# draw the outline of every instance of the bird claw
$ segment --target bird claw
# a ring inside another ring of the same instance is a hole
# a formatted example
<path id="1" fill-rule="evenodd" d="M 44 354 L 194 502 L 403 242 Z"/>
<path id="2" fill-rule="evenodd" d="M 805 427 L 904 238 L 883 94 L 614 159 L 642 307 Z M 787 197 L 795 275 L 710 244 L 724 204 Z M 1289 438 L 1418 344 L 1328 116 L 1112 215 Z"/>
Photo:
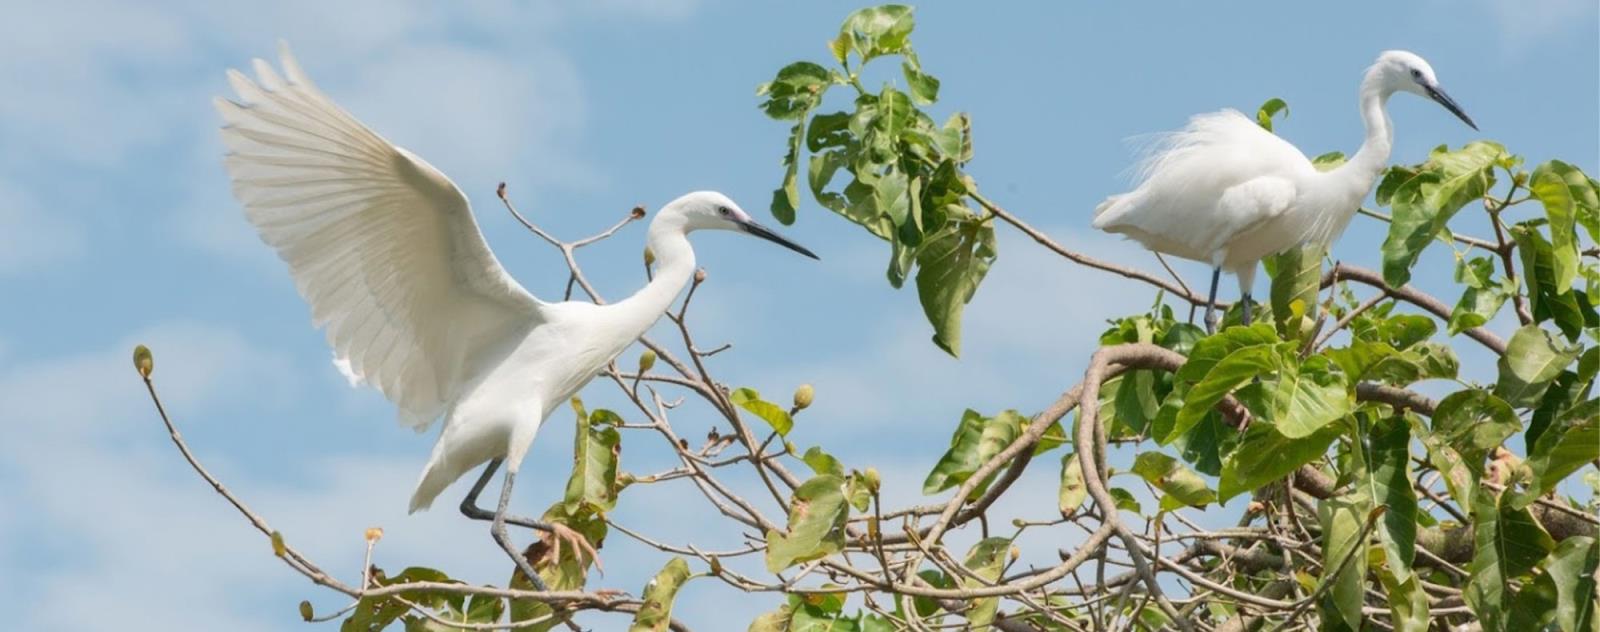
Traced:
<path id="1" fill-rule="evenodd" d="M 597 571 L 603 575 L 603 566 L 597 551 L 582 534 L 562 524 L 553 522 L 548 524 L 551 559 L 560 564 L 562 541 L 568 542 L 575 549 L 574 558 L 581 564 L 585 554 L 594 565 Z"/>

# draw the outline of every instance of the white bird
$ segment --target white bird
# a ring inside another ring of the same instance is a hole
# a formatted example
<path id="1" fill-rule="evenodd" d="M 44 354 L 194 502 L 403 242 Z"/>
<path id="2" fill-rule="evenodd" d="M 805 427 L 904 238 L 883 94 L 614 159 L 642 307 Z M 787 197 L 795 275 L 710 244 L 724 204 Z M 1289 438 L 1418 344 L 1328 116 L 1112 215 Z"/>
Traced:
<path id="1" fill-rule="evenodd" d="M 1345 164 L 1326 172 L 1319 171 L 1300 150 L 1232 109 L 1194 116 L 1185 129 L 1165 135 L 1141 164 L 1141 184 L 1133 191 L 1109 197 L 1096 207 L 1092 227 L 1128 236 L 1154 251 L 1209 264 L 1214 267 L 1205 318 L 1208 331 L 1215 330 L 1213 310 L 1220 273 L 1225 270 L 1239 278 L 1245 324 L 1250 322 L 1250 292 L 1259 260 L 1305 243 L 1329 244 L 1342 232 L 1387 164 L 1394 135 L 1385 107 L 1390 95 L 1404 91 L 1432 98 L 1475 130 L 1475 124 L 1438 85 L 1434 71 L 1421 57 L 1406 51 L 1385 51 L 1366 72 L 1358 93 L 1366 140 Z"/>
<path id="2" fill-rule="evenodd" d="M 443 428 L 409 504 L 412 512 L 429 507 L 439 493 L 468 470 L 490 462 L 461 508 L 469 516 L 486 520 L 491 514 L 476 507 L 476 496 L 503 460 L 506 472 L 498 509 L 492 515 L 494 537 L 534 582 L 538 577 L 512 546 L 504 530 L 507 522 L 547 530 L 594 553 L 582 536 L 562 527 L 506 517 L 514 477 L 543 419 L 572 396 L 658 320 L 695 273 L 695 255 L 685 235 L 697 229 L 736 230 L 769 240 L 816 259 L 814 254 L 757 224 L 729 198 L 717 192 L 692 192 L 664 206 L 648 227 L 648 246 L 658 262 L 652 281 L 629 298 L 605 306 L 576 301 L 546 303 L 529 293 L 503 269 L 484 241 L 465 196 L 447 177 L 419 157 L 379 136 L 329 99 L 305 75 L 285 46 L 281 46 L 282 76 L 263 60 L 254 60 L 255 81 L 232 69 L 227 76 L 240 101 L 216 98 L 234 193 L 263 240 L 283 258 L 318 327 L 324 328 L 338 367 L 355 383 L 369 383 L 397 406 L 402 423 L 422 432 L 442 415 Z"/>

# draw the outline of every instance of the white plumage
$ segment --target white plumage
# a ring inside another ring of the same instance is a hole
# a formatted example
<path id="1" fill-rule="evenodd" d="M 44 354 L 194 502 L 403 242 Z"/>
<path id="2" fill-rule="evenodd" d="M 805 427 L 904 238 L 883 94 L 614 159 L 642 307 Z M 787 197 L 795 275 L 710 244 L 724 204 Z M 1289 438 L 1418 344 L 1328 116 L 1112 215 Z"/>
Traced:
<path id="1" fill-rule="evenodd" d="M 230 70 L 227 76 L 240 101 L 216 100 L 233 188 L 251 223 L 284 260 L 318 327 L 324 328 L 337 365 L 353 382 L 371 384 L 397 406 L 402 422 L 421 431 L 443 415 L 444 427 L 411 501 L 411 511 L 426 508 L 442 490 L 465 472 L 495 458 L 507 461 L 507 478 L 495 527 L 501 531 L 511 480 L 544 417 L 574 394 L 660 318 L 693 274 L 695 262 L 685 234 L 696 229 L 740 230 L 814 256 L 755 223 L 727 197 L 715 192 L 692 192 L 665 206 L 650 224 L 647 240 L 659 263 L 653 281 L 630 298 L 605 307 L 583 302 L 546 303 L 537 299 L 507 274 L 485 243 L 466 197 L 448 178 L 419 157 L 383 139 L 339 107 L 312 84 L 285 47 L 281 52 L 283 76 L 262 60 L 255 60 L 256 80 Z"/>
<path id="2" fill-rule="evenodd" d="M 1406 91 L 1429 96 L 1472 125 L 1471 121 L 1439 87 L 1431 67 L 1417 55 L 1402 51 L 1387 51 L 1367 71 L 1360 88 L 1360 106 L 1367 133 L 1360 150 L 1343 165 L 1326 172 L 1318 171 L 1301 151 L 1234 109 L 1194 116 L 1185 129 L 1163 136 L 1141 165 L 1139 186 L 1133 191 L 1109 197 L 1095 209 L 1094 228 L 1125 235 L 1158 252 L 1206 263 L 1238 277 L 1248 319 L 1248 299 L 1258 261 L 1265 257 L 1305 243 L 1327 243 L 1339 237 L 1386 164 L 1392 144 L 1392 128 L 1384 107 L 1393 92 Z M 1213 275 L 1210 300 L 1214 303 L 1217 274 Z M 1208 303 L 1207 325 L 1214 327 Z"/>

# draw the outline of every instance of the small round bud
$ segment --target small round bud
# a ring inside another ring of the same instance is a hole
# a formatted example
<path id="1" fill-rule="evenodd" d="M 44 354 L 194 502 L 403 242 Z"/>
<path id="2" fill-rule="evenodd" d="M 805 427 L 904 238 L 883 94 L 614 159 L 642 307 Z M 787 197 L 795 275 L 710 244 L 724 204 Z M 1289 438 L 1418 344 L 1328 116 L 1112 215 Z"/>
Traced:
<path id="1" fill-rule="evenodd" d="M 792 454 L 797 452 L 797 450 L 793 443 L 787 440 L 786 439 L 783 443 L 786 453 Z"/>
<path id="2" fill-rule="evenodd" d="M 380 540 L 383 536 L 384 532 L 381 527 L 371 527 L 365 530 L 365 540 L 374 543 Z"/>
<path id="3" fill-rule="evenodd" d="M 1020 546 L 1012 545 L 1009 550 L 1009 560 L 1014 563 L 1020 556 Z"/>
<path id="4" fill-rule="evenodd" d="M 709 561 L 710 567 L 709 572 L 713 575 L 720 575 L 724 569 L 718 557 L 712 556 Z"/>
<path id="5" fill-rule="evenodd" d="M 644 373 L 650 371 L 654 366 L 657 360 L 657 352 L 647 349 L 639 355 L 638 364 L 638 373 Z"/>
<path id="6" fill-rule="evenodd" d="M 1517 186 L 1521 187 L 1527 184 L 1529 177 L 1528 173 L 1523 171 L 1518 171 L 1513 176 L 1513 183 Z"/>
<path id="7" fill-rule="evenodd" d="M 302 600 L 299 605 L 299 612 L 303 620 L 308 622 L 314 620 L 314 611 L 311 603 L 308 601 Z"/>
<path id="8" fill-rule="evenodd" d="M 149 348 L 141 344 L 136 346 L 133 353 L 133 361 L 136 369 L 142 377 L 148 378 L 153 371 L 153 355 Z"/>
<path id="9" fill-rule="evenodd" d="M 650 266 L 654 264 L 656 258 L 652 250 L 648 247 L 643 250 L 643 259 L 646 266 Z"/>
<path id="10" fill-rule="evenodd" d="M 812 385 L 808 384 L 802 384 L 796 390 L 793 397 L 793 405 L 796 410 L 803 410 L 809 407 L 814 401 L 814 389 Z"/>
<path id="11" fill-rule="evenodd" d="M 286 554 L 286 545 L 280 532 L 274 530 L 270 535 L 270 540 L 273 552 L 275 556 L 282 557 Z"/>
<path id="12" fill-rule="evenodd" d="M 880 488 L 881 480 L 879 473 L 875 467 L 868 466 L 863 473 L 863 479 L 870 492 L 877 493 Z"/>
<path id="13" fill-rule="evenodd" d="M 700 268 L 695 271 L 694 277 L 694 281 L 697 283 L 702 283 L 707 279 L 707 274 L 704 268 Z"/>
<path id="14" fill-rule="evenodd" d="M 637 205 L 631 209 L 630 214 L 631 217 L 636 220 L 645 217 L 646 211 L 642 205 Z"/>

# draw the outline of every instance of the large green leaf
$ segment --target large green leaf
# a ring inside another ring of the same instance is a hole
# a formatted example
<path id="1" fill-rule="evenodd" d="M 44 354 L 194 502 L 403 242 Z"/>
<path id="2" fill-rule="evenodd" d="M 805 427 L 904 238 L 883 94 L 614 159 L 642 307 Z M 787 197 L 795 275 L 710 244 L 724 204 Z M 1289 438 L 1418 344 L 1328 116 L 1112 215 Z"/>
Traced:
<path id="1" fill-rule="evenodd" d="M 1387 508 L 1378 526 L 1379 540 L 1388 563 L 1388 568 L 1398 582 L 1404 583 L 1412 579 L 1411 567 L 1415 553 L 1417 521 L 1417 497 L 1412 485 L 1409 455 L 1410 427 L 1405 417 L 1392 417 L 1380 421 L 1371 428 L 1372 462 L 1368 470 L 1369 495 L 1378 504 Z"/>
<path id="2" fill-rule="evenodd" d="M 615 424 L 620 420 L 612 411 L 596 410 L 587 419 L 580 417 L 576 425 L 574 461 L 564 497 L 568 513 L 577 513 L 583 505 L 598 513 L 604 513 L 615 506 L 619 489 L 617 476 L 620 451 L 620 435 Z"/>
<path id="3" fill-rule="evenodd" d="M 1600 544 L 1593 537 L 1575 536 L 1563 541 L 1547 559 L 1544 564 L 1546 575 L 1552 579 L 1557 592 L 1556 613 L 1557 629 L 1588 632 L 1600 632 L 1600 615 L 1596 612 L 1600 604 L 1600 597 L 1596 590 L 1596 571 L 1600 564 Z"/>
<path id="4" fill-rule="evenodd" d="M 860 9 L 848 15 L 840 29 L 840 39 L 850 42 L 850 48 L 862 58 L 863 63 L 877 56 L 900 53 L 908 49 L 908 38 L 914 28 L 913 8 L 903 5 L 883 5 Z"/>
<path id="5" fill-rule="evenodd" d="M 1532 407 L 1538 404 L 1545 390 L 1561 371 L 1577 359 L 1583 347 L 1564 343 L 1536 325 L 1526 325 L 1516 331 L 1507 345 L 1507 352 L 1498 360 L 1499 379 L 1494 388 L 1495 394 L 1516 407 Z"/>
<path id="6" fill-rule="evenodd" d="M 1323 249 L 1320 245 L 1307 244 L 1296 248 L 1292 248 L 1274 257 L 1276 263 L 1270 289 L 1270 300 L 1274 323 L 1281 337 L 1286 340 L 1300 340 L 1312 330 L 1308 325 L 1316 319 L 1319 308 L 1317 294 L 1320 287 L 1321 268 Z"/>
<path id="7" fill-rule="evenodd" d="M 919 104 L 931 104 L 937 100 L 940 83 L 938 79 L 924 72 L 914 52 L 907 51 L 902 66 L 902 71 L 913 98 Z"/>
<path id="8" fill-rule="evenodd" d="M 1535 322 L 1553 321 L 1570 340 L 1576 340 L 1585 326 L 1585 311 L 1593 309 L 1580 300 L 1580 293 L 1571 290 L 1570 286 L 1556 283 L 1556 259 L 1553 246 L 1540 232 L 1537 226 L 1529 221 L 1511 226 L 1510 232 L 1517 245 L 1518 254 L 1523 264 L 1523 280 L 1528 289 L 1529 303 Z"/>
<path id="9" fill-rule="evenodd" d="M 768 116 L 780 120 L 793 120 L 803 118 L 809 110 L 816 106 L 833 80 L 832 74 L 825 68 L 814 63 L 801 61 L 790 64 L 781 69 L 773 80 L 757 87 L 757 95 L 767 97 L 761 106 Z"/>
<path id="10" fill-rule="evenodd" d="M 1319 503 L 1318 512 L 1323 531 L 1323 572 L 1318 584 L 1332 587 L 1327 591 L 1336 612 L 1351 629 L 1361 630 L 1363 618 L 1361 611 L 1364 600 L 1365 574 L 1367 542 L 1361 536 L 1371 501 L 1363 493 L 1332 498 Z"/>
<path id="11" fill-rule="evenodd" d="M 1178 410 L 1173 428 L 1168 436 L 1184 433 L 1198 423 L 1230 392 L 1254 378 L 1277 370 L 1282 363 L 1281 352 L 1273 345 L 1260 344 L 1237 349 L 1212 365 L 1209 371 L 1184 395 L 1182 408 Z"/>
<path id="12" fill-rule="evenodd" d="M 1578 168 L 1556 159 L 1537 166 L 1528 182 L 1529 192 L 1545 206 L 1553 252 L 1553 283 L 1563 292 L 1572 285 L 1577 275 L 1579 248 L 1576 229 L 1579 215 L 1600 212 L 1600 199 L 1587 176 Z"/>
<path id="13" fill-rule="evenodd" d="M 1575 406 L 1543 432 L 1528 452 L 1528 457 L 1525 463 L 1533 473 L 1533 479 L 1525 490 L 1515 498 L 1514 506 L 1523 507 L 1541 495 L 1555 488 L 1558 483 L 1588 463 L 1600 457 L 1600 400 L 1590 400 Z"/>
<path id="14" fill-rule="evenodd" d="M 795 221 L 796 213 L 800 203 L 797 180 L 801 141 L 805 131 L 804 111 L 801 116 L 792 128 L 787 150 L 784 155 L 782 162 L 785 168 L 785 174 L 779 188 L 774 190 L 770 209 L 775 218 L 785 225 L 790 225 Z"/>
<path id="15" fill-rule="evenodd" d="M 629 628 L 630 632 L 663 632 L 669 628 L 674 600 L 680 588 L 691 576 L 687 563 L 682 557 L 674 556 L 647 584 L 643 592 L 643 601 Z"/>
<path id="16" fill-rule="evenodd" d="M 1398 287 L 1410 280 L 1410 269 L 1427 245 L 1439 236 L 1455 213 L 1466 204 L 1479 199 L 1494 184 L 1493 167 L 1506 155 L 1503 146 L 1487 141 L 1475 141 L 1456 151 L 1450 151 L 1443 147 L 1436 149 L 1418 173 L 1387 192 L 1393 213 L 1387 237 L 1381 248 L 1383 256 L 1383 274 L 1387 283 Z"/>
<path id="17" fill-rule="evenodd" d="M 1322 456 L 1330 445 L 1342 432 L 1340 425 L 1329 425 L 1306 437 L 1293 439 L 1284 436 L 1273 426 L 1266 424 L 1251 424 L 1241 442 L 1223 460 L 1218 492 L 1219 500 L 1223 502 L 1241 493 L 1250 491 L 1287 475 L 1301 466 Z"/>
<path id="18" fill-rule="evenodd" d="M 932 494 L 961 485 L 984 463 L 1013 443 L 1030 421 L 1012 409 L 1005 411 L 990 419 L 970 409 L 964 413 L 952 437 L 949 448 L 925 480 L 923 490 L 924 494 Z M 987 487 L 989 480 L 973 489 L 973 494 L 981 494 Z"/>
<path id="19" fill-rule="evenodd" d="M 753 389 L 745 387 L 737 389 L 729 395 L 729 399 L 735 404 L 762 419 L 769 425 L 781 436 L 786 436 L 794 424 L 791 415 L 779 405 L 761 399 L 759 392 Z"/>
<path id="20" fill-rule="evenodd" d="M 1480 389 L 1467 389 L 1449 395 L 1439 402 L 1432 417 L 1433 431 L 1461 455 L 1468 467 L 1480 474 L 1485 456 L 1522 428 L 1521 422 L 1509 404 L 1492 394 Z"/>
<path id="21" fill-rule="evenodd" d="M 1217 363 L 1238 350 L 1249 347 L 1275 344 L 1281 342 L 1270 324 L 1258 322 L 1248 327 L 1234 327 L 1196 341 L 1190 351 L 1186 363 L 1177 371 L 1177 378 L 1192 383 L 1203 380 Z"/>
<path id="22" fill-rule="evenodd" d="M 1466 603 L 1478 616 L 1485 630 L 1495 631 L 1504 629 L 1506 608 L 1511 592 L 1510 582 L 1526 574 L 1554 548 L 1554 542 L 1526 509 L 1514 509 L 1509 501 L 1510 494 L 1498 499 L 1492 490 L 1480 486 L 1474 491 L 1472 507 L 1474 519 L 1474 556 L 1468 568 L 1472 576 L 1462 593 Z"/>
<path id="23" fill-rule="evenodd" d="M 1272 390 L 1273 409 L 1270 420 L 1284 436 L 1293 439 L 1309 436 L 1328 424 L 1341 419 L 1351 411 L 1353 403 L 1343 374 L 1335 371 L 1331 362 L 1326 357 L 1314 356 L 1297 366 L 1288 362 L 1282 362 Z"/>
<path id="24" fill-rule="evenodd" d="M 1145 452 L 1137 455 L 1131 470 L 1165 493 L 1160 502 L 1162 510 L 1168 511 L 1186 507 L 1202 507 L 1216 500 L 1216 493 L 1209 488 L 1202 477 L 1171 456 L 1158 452 Z"/>
<path id="25" fill-rule="evenodd" d="M 784 532 L 770 530 L 766 535 L 767 542 L 766 563 L 768 570 L 775 573 L 795 564 L 818 559 L 842 550 L 844 542 L 844 527 L 849 511 L 845 497 L 844 480 L 836 475 L 821 475 L 808 480 L 795 490 L 789 507 L 788 524 Z"/>
<path id="26" fill-rule="evenodd" d="M 1390 623 L 1397 632 L 1428 632 L 1430 623 L 1429 610 L 1429 597 L 1421 586 L 1422 579 L 1415 575 L 1404 581 L 1398 581 L 1391 572 L 1379 572 L 1379 577 L 1386 591 L 1392 615 Z"/>
<path id="27" fill-rule="evenodd" d="M 960 222 L 926 238 L 916 258 L 919 269 L 916 276 L 916 284 L 923 309 L 934 330 L 933 342 L 953 356 L 960 356 L 961 314 L 997 256 L 993 225 L 970 220 Z"/>

